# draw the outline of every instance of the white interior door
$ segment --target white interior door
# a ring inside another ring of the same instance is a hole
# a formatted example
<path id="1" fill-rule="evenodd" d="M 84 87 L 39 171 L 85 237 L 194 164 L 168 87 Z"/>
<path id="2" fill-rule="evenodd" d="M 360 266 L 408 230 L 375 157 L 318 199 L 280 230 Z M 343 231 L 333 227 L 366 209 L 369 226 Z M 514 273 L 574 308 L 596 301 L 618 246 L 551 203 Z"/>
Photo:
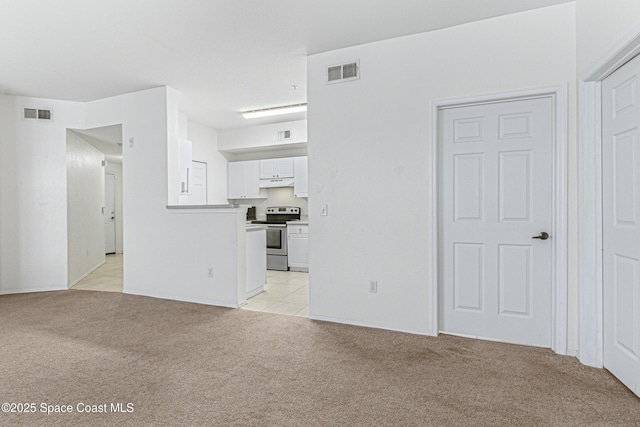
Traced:
<path id="1" fill-rule="evenodd" d="M 116 228 L 115 183 L 115 174 L 105 174 L 105 199 L 104 204 L 105 208 L 103 213 L 104 219 L 105 249 L 105 254 L 111 254 L 116 253 Z"/>
<path id="2" fill-rule="evenodd" d="M 640 147 L 640 109 L 638 105 L 640 98 L 640 57 L 636 57 L 603 81 L 602 86 L 602 171 L 603 213 L 603 242 L 604 366 L 617 377 L 636 394 L 640 395 Z"/>
<path id="3" fill-rule="evenodd" d="M 207 163 L 198 161 L 192 161 L 191 174 L 191 187 L 190 204 L 197 205 L 207 205 Z"/>
<path id="4" fill-rule="evenodd" d="M 439 116 L 439 173 L 440 179 L 439 212 L 440 241 L 439 262 L 441 288 L 439 312 L 441 332 L 544 347 L 551 347 L 552 290 L 553 156 L 554 122 L 552 97 L 544 97 L 444 109 Z M 534 238 L 544 232 L 551 236 L 546 240 Z"/>

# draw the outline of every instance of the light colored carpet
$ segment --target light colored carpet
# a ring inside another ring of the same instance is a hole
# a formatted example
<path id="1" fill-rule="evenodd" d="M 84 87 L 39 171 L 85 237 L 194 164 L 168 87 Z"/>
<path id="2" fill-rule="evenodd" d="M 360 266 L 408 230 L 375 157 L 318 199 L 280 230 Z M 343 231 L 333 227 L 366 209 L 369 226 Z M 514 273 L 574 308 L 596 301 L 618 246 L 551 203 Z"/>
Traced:
<path id="1" fill-rule="evenodd" d="M 0 414 L 0 425 L 131 425 L 356 426 L 501 425 L 510 426 L 571 425 L 575 426 L 640 425 L 640 400 L 606 371 L 582 366 L 575 358 L 555 356 L 550 350 L 443 336 L 437 338 L 313 321 L 305 318 L 229 309 L 113 293 L 72 291 L 0 296 L 0 402 L 36 403 L 36 413 Z M 133 404 L 133 413 L 77 413 L 78 404 L 102 405 L 121 402 Z M 73 414 L 46 414 L 40 412 L 41 404 L 73 406 Z"/>

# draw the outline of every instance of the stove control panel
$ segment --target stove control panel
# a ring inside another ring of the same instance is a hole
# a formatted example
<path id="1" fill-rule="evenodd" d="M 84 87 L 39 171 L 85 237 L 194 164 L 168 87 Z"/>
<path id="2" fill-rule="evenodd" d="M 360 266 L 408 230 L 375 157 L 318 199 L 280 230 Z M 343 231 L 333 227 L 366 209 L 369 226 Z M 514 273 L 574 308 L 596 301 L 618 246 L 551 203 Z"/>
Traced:
<path id="1" fill-rule="evenodd" d="M 300 214 L 300 208 L 298 207 L 267 207 L 265 211 L 267 215 L 268 214 L 293 214 L 295 215 Z"/>

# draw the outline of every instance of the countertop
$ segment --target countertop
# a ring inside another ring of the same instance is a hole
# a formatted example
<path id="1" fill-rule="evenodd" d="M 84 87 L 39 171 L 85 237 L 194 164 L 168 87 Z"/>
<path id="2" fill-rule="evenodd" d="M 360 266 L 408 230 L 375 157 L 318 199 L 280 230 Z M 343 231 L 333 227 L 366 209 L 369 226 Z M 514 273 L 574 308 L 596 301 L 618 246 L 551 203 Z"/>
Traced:
<path id="1" fill-rule="evenodd" d="M 169 209 L 234 209 L 239 208 L 239 205 L 235 204 L 224 205 L 220 204 L 218 205 L 167 205 L 166 208 Z"/>
<path id="2" fill-rule="evenodd" d="M 297 221 L 289 221 L 288 220 L 287 225 L 309 225 L 309 221 L 307 220 L 299 220 Z"/>
<path id="3" fill-rule="evenodd" d="M 249 232 L 253 231 L 266 230 L 267 226 L 263 224 L 253 224 L 247 223 L 246 227 L 246 231 Z"/>

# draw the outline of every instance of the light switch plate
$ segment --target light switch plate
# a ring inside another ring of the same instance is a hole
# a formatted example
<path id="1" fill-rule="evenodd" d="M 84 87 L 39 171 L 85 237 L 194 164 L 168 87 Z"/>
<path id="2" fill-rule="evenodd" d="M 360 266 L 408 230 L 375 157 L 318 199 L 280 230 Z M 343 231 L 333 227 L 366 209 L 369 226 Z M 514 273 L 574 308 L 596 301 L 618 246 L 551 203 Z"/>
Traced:
<path id="1" fill-rule="evenodd" d="M 328 214 L 328 205 L 326 204 L 322 204 L 320 207 L 320 215 L 323 216 L 327 216 Z"/>

